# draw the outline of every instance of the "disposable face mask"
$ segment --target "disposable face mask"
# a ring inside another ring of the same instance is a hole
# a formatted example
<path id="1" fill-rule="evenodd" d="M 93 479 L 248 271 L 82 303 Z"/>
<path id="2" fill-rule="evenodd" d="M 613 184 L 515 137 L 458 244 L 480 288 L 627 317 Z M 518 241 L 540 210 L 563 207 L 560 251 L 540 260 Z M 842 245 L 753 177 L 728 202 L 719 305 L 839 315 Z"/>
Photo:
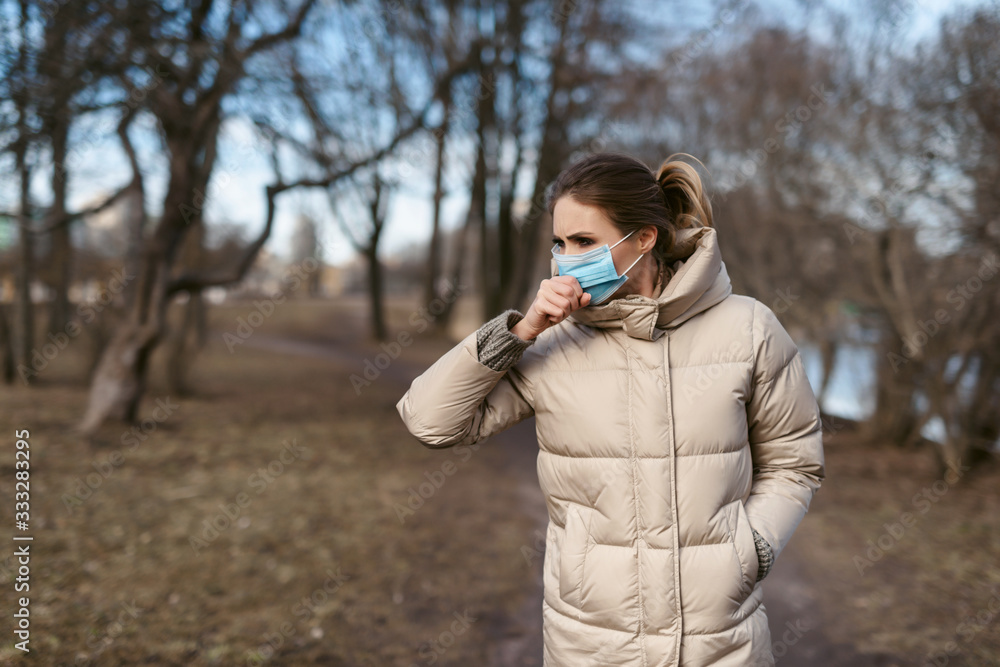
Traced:
<path id="1" fill-rule="evenodd" d="M 585 292 L 591 294 L 591 302 L 587 305 L 597 305 L 605 301 L 628 280 L 627 272 L 641 259 L 641 255 L 619 276 L 616 271 L 612 255 L 610 250 L 626 239 L 636 230 L 634 230 L 610 247 L 606 244 L 600 247 L 575 255 L 563 255 L 556 252 L 558 244 L 554 245 L 551 252 L 559 268 L 559 275 L 570 275 L 575 276 Z"/>

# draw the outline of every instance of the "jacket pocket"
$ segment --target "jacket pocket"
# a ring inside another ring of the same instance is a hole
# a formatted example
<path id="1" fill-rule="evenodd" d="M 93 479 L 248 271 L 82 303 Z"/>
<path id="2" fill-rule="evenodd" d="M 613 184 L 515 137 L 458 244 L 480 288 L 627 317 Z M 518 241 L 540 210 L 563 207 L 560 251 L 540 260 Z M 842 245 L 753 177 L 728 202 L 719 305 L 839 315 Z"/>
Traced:
<path id="1" fill-rule="evenodd" d="M 744 596 L 749 596 L 756 583 L 756 578 L 759 571 L 759 562 L 751 526 L 742 501 L 738 499 L 736 503 L 736 519 L 734 531 L 734 545 L 740 566 L 740 571 Z"/>
<path id="2" fill-rule="evenodd" d="M 592 516 L 592 508 L 574 503 L 569 503 L 566 513 L 566 523 L 562 543 L 559 547 L 559 580 L 560 596 L 565 602 L 578 608 L 582 606 L 582 589 L 585 573 L 587 555 L 591 547 L 590 524 Z"/>

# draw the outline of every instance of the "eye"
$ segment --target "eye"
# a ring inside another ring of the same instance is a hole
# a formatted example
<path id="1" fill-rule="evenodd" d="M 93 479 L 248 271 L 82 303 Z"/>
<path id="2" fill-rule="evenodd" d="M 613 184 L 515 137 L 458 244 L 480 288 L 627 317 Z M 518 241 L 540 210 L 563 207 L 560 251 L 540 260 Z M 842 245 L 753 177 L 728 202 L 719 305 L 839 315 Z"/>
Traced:
<path id="1" fill-rule="evenodd" d="M 577 241 L 577 245 L 584 246 L 592 245 L 593 241 L 589 239 L 582 238 Z M 560 248 L 563 248 L 564 242 L 560 240 L 554 240 L 554 245 Z"/>

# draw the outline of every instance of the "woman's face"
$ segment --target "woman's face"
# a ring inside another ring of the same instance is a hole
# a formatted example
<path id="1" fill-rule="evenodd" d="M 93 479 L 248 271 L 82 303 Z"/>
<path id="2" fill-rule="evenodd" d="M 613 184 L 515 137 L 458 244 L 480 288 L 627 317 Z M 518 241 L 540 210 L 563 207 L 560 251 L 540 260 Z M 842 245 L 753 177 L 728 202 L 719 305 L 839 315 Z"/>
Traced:
<path id="1" fill-rule="evenodd" d="M 559 198 L 553 209 L 553 243 L 557 254 L 571 255 L 585 252 L 606 244 L 610 247 L 622 240 L 624 236 L 599 207 L 579 203 L 568 194 Z M 655 279 L 655 261 L 650 252 L 656 241 L 657 231 L 655 226 L 650 225 L 642 228 L 610 250 L 617 273 L 628 267 L 640 256 L 646 254 L 628 273 L 629 279 L 614 295 L 638 294 L 651 295 Z"/>
<path id="2" fill-rule="evenodd" d="M 610 246 L 621 240 L 623 235 L 599 208 L 578 202 L 569 196 L 563 196 L 557 200 L 553 210 L 553 242 L 556 246 L 556 253 L 566 255 L 579 254 L 606 244 Z M 637 236 L 633 234 L 623 243 L 612 249 L 612 258 L 620 254 L 623 258 L 627 253 L 625 246 Z M 638 253 L 632 253 L 630 262 L 634 260 Z"/>

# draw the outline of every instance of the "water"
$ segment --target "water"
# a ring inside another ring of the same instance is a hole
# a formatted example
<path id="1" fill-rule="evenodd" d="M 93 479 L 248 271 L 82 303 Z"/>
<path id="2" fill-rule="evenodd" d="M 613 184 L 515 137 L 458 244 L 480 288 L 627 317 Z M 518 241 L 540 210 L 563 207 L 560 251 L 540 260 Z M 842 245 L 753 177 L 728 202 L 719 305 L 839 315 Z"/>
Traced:
<path id="1" fill-rule="evenodd" d="M 838 347 L 834 363 L 834 367 L 826 395 L 819 406 L 824 412 L 856 420 L 865 420 L 872 415 L 874 409 L 875 365 L 878 357 L 873 350 L 864 346 L 844 344 Z M 823 377 L 822 361 L 818 349 L 812 343 L 801 343 L 799 347 L 808 379 L 817 397 Z"/>
<path id="2" fill-rule="evenodd" d="M 850 344 L 843 344 L 838 347 L 830 383 L 825 397 L 821 402 L 822 412 L 857 420 L 870 418 L 874 410 L 875 364 L 879 362 L 878 356 L 870 347 Z M 822 362 L 818 349 L 810 343 L 801 343 L 799 347 L 808 379 L 817 396 L 823 375 Z M 946 439 L 946 424 L 939 416 L 933 416 L 920 431 L 924 438 L 943 444 Z M 915 398 L 919 405 L 926 405 L 926 399 L 919 392 Z"/>

